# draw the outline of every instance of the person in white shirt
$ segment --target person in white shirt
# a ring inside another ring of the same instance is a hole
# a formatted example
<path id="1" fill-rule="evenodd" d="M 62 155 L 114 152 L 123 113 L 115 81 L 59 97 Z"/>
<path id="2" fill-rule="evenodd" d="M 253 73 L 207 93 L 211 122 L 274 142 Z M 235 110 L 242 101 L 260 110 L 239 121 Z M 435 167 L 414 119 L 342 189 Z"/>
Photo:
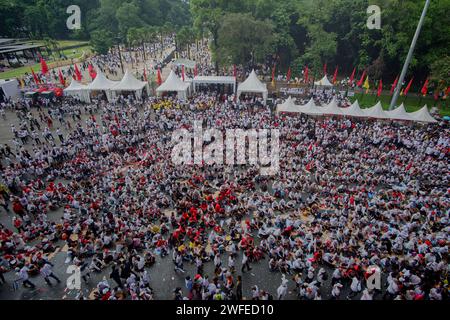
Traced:
<path id="1" fill-rule="evenodd" d="M 62 281 L 55 275 L 54 274 L 52 268 L 52 264 L 51 264 L 48 262 L 46 262 L 42 268 L 40 270 L 41 275 L 45 278 L 44 279 L 48 285 L 51 285 L 50 279 L 48 278 L 52 278 L 56 280 L 58 284 L 59 283 Z"/>

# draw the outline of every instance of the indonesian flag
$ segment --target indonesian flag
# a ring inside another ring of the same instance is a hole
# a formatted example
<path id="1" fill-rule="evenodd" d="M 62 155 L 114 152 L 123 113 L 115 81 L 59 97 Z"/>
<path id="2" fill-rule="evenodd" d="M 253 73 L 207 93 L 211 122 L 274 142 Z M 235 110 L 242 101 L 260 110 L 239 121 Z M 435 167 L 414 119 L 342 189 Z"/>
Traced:
<path id="1" fill-rule="evenodd" d="M 66 83 L 65 85 L 65 80 L 62 73 L 60 69 L 58 71 L 59 81 L 62 86 L 65 87 Z"/>
<path id="2" fill-rule="evenodd" d="M 305 68 L 304 75 L 304 79 L 305 83 L 308 83 L 309 77 L 309 70 L 307 65 Z"/>
<path id="3" fill-rule="evenodd" d="M 380 96 L 382 92 L 382 88 L 383 84 L 382 85 L 382 80 L 380 79 L 377 93 L 377 97 L 378 97 Z"/>
<path id="4" fill-rule="evenodd" d="M 356 67 L 354 68 L 349 80 L 348 85 L 352 85 L 354 80 L 354 78 L 356 71 Z"/>
<path id="5" fill-rule="evenodd" d="M 323 71 L 324 75 L 327 75 L 327 63 L 325 63 L 323 67 Z"/>
<path id="6" fill-rule="evenodd" d="M 364 70 L 362 75 L 360 79 L 357 84 L 358 87 L 361 87 L 363 84 L 365 79 L 366 73 L 366 71 Z"/>
<path id="7" fill-rule="evenodd" d="M 144 68 L 143 72 L 143 76 L 145 81 L 148 82 L 147 74 L 146 73 L 146 69 Z"/>
<path id="8" fill-rule="evenodd" d="M 333 77 L 333 79 L 332 83 L 335 84 L 337 79 L 338 69 L 338 67 L 336 67 Z"/>
<path id="9" fill-rule="evenodd" d="M 184 83 L 185 79 L 185 68 L 183 64 L 182 66 L 182 80 Z"/>
<path id="10" fill-rule="evenodd" d="M 286 78 L 287 80 L 287 82 L 289 82 L 291 78 L 291 68 L 289 67 Z"/>
<path id="11" fill-rule="evenodd" d="M 37 85 L 41 82 L 40 81 L 36 74 L 35 74 L 33 69 L 31 68 L 30 67 L 33 77 L 34 80 Z"/>
<path id="12" fill-rule="evenodd" d="M 429 79 L 427 78 L 421 90 L 421 92 L 424 97 L 426 96 L 428 91 L 428 87 Z"/>
<path id="13" fill-rule="evenodd" d="M 157 74 L 157 81 L 158 85 L 161 85 L 162 83 L 161 73 L 160 69 L 158 69 Z"/>
<path id="14" fill-rule="evenodd" d="M 198 74 L 197 64 L 195 64 L 194 69 L 194 76 L 195 78 Z"/>
<path id="15" fill-rule="evenodd" d="M 398 74 L 397 76 L 393 84 L 392 83 L 390 94 L 392 95 L 398 83 Z"/>
<path id="16" fill-rule="evenodd" d="M 82 79 L 82 75 L 79 69 L 78 68 L 77 64 L 74 65 L 76 80 L 79 81 L 83 80 Z"/>
<path id="17" fill-rule="evenodd" d="M 41 69 L 42 74 L 44 74 L 48 73 L 49 70 L 45 60 L 39 55 L 40 59 Z"/>
<path id="18" fill-rule="evenodd" d="M 408 95 L 407 94 L 409 91 L 413 81 L 414 77 L 412 78 L 411 79 L 408 84 L 404 91 L 404 95 Z"/>

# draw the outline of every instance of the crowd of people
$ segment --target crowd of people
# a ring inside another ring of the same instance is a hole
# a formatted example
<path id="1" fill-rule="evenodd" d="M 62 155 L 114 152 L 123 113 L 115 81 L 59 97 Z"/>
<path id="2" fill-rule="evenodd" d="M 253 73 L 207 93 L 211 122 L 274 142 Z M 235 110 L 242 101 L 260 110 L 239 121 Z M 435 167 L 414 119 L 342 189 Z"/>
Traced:
<path id="1" fill-rule="evenodd" d="M 48 283 L 61 281 L 52 271 L 51 255 L 57 248 L 66 247 L 66 263 L 80 266 L 83 280 L 88 284 L 92 273 L 105 273 L 103 280 L 96 284 L 94 297 L 98 299 L 157 299 L 159 294 L 152 289 L 151 282 L 160 280 L 151 271 L 156 259 L 173 261 L 173 273 L 185 278 L 185 288 L 173 288 L 173 299 L 283 299 L 289 286 L 300 299 L 343 298 L 376 299 L 439 300 L 448 298 L 448 211 L 449 207 L 448 172 L 449 130 L 445 124 L 423 126 L 352 119 L 317 119 L 304 116 L 275 115 L 268 107 L 242 103 L 210 93 L 201 93 L 185 102 L 173 98 L 150 98 L 140 102 L 121 96 L 116 102 L 94 101 L 89 106 L 70 99 L 50 101 L 47 107 L 11 102 L 5 125 L 14 117 L 18 117 L 19 126 L 11 126 L 12 142 L 1 147 L 1 214 L 11 218 L 14 229 L 0 225 L 1 273 L 16 272 L 16 282 L 34 289 L 33 277 L 41 275 Z M 191 129 L 195 120 L 203 120 L 204 127 L 222 130 L 229 128 L 276 128 L 280 130 L 280 172 L 274 176 L 261 176 L 257 167 L 249 165 L 175 166 L 170 159 L 173 130 L 181 128 Z M 279 273 L 282 280 L 276 292 L 242 283 L 242 274 L 256 264 L 265 264 L 267 272 Z M 381 291 L 369 289 L 365 282 L 368 266 L 378 266 L 384 275 Z M 55 210 L 63 210 L 60 221 L 50 221 L 47 214 Z M 185 264 L 195 265 L 195 274 L 186 274 Z M 212 274 L 203 271 L 208 263 L 214 266 Z M 316 94 L 318 100 L 331 98 Z"/>
<path id="2" fill-rule="evenodd" d="M 94 289 L 89 297 L 80 290 L 76 298 L 105 300 L 124 299 L 266 300 L 296 297 L 303 300 L 343 299 L 448 300 L 449 183 L 448 164 L 450 137 L 446 122 L 428 125 L 349 118 L 317 118 L 301 115 L 276 114 L 272 108 L 253 96 L 243 97 L 238 102 L 235 96 L 204 90 L 184 101 L 168 96 L 161 98 L 149 97 L 139 102 L 131 96 L 122 96 L 111 102 L 93 99 L 89 105 L 68 97 L 33 101 L 23 100 L 1 104 L 2 125 L 11 129 L 11 139 L 3 138 L 0 147 L 0 221 L 11 221 L 0 225 L 0 290 L 7 290 L 5 274 L 13 274 L 11 286 L 36 288 L 35 277 L 42 277 L 49 286 L 65 281 L 55 274 L 52 259 L 56 254 L 65 254 L 65 264 L 79 267 L 84 285 Z M 175 165 L 170 157 L 174 144 L 171 133 L 180 128 L 192 130 L 194 121 L 202 120 L 203 128 L 228 129 L 278 129 L 280 133 L 280 171 L 274 176 L 263 176 L 256 165 Z M 174 287 L 170 296 L 153 288 L 162 277 L 152 272 L 157 261 L 173 268 L 170 273 L 183 281 L 184 286 Z M 202 75 L 215 72 L 205 43 L 201 42 L 180 57 L 199 60 L 198 70 Z M 121 62 L 113 49 L 109 55 L 94 57 L 91 62 L 108 75 L 119 72 Z M 312 97 L 317 104 L 325 104 L 335 97 L 340 107 L 350 106 L 349 100 L 342 94 L 318 90 L 303 98 L 305 104 Z M 256 269 L 260 278 L 267 274 L 277 274 L 277 289 L 249 283 L 246 273 Z M 126 63 L 142 63 L 144 52 L 136 48 L 123 56 Z M 374 265 L 381 270 L 381 289 L 367 286 Z M 146 48 L 159 57 L 159 43 Z M 101 275 L 101 281 L 93 281 L 93 274 Z M 171 39 L 166 39 L 162 45 L 171 46 Z M 250 70 L 238 69 L 238 74 L 246 74 Z M 49 219 L 57 211 L 61 218 Z"/>

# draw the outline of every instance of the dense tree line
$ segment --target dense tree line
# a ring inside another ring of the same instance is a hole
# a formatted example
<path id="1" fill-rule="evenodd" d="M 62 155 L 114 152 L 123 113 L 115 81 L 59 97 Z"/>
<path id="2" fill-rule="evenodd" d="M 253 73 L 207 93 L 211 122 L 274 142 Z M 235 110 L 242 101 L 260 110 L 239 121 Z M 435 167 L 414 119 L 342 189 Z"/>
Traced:
<path id="1" fill-rule="evenodd" d="M 277 64 L 277 70 L 284 73 L 291 66 L 293 76 L 299 75 L 306 64 L 312 74 L 321 75 L 325 62 L 331 74 L 338 65 L 339 75 L 350 74 L 355 66 L 360 73 L 365 68 L 372 80 L 383 78 L 391 82 L 399 73 L 406 55 L 424 4 L 422 0 L 219 0 L 0 0 L 0 28 L 2 36 L 19 37 L 69 39 L 90 39 L 96 51 L 103 52 L 116 43 L 136 44 L 155 41 L 164 33 L 176 32 L 178 49 L 188 48 L 187 44 L 205 36 L 210 37 L 213 55 L 218 67 L 234 64 L 249 66 L 259 63 Z M 415 76 L 414 86 L 418 87 L 428 75 L 435 83 L 444 79 L 443 85 L 449 85 L 450 80 L 449 69 L 450 21 L 450 0 L 432 0 L 426 20 L 407 77 Z M 66 8 L 73 3 L 79 5 L 82 13 L 82 30 L 69 31 L 65 25 L 67 17 Z M 369 29 L 366 24 L 369 16 L 367 9 L 370 4 L 377 4 L 381 9 L 381 29 Z"/>

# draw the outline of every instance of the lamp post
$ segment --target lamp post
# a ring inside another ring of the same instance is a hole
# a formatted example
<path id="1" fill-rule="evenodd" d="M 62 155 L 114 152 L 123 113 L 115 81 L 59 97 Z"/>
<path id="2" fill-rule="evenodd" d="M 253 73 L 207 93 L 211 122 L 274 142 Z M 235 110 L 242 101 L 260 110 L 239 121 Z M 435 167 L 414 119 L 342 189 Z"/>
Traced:
<path id="1" fill-rule="evenodd" d="M 416 31 L 412 40 L 412 42 L 401 73 L 399 80 L 392 99 L 390 105 L 389 110 L 392 110 L 396 104 L 400 91 L 403 82 L 414 51 L 417 41 L 421 31 L 426 14 L 428 8 L 430 3 L 430 0 L 426 0 Z"/>

